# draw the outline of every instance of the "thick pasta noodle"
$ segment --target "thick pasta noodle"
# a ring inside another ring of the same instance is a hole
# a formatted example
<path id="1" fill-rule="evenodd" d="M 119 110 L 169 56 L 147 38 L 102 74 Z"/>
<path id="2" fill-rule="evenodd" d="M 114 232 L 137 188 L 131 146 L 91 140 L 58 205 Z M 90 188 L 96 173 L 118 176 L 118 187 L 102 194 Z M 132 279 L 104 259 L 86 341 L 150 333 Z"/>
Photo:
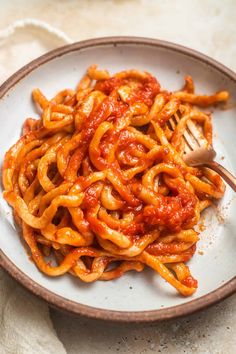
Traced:
<path id="1" fill-rule="evenodd" d="M 39 269 L 49 276 L 59 276 L 68 272 L 86 282 L 116 279 L 131 269 L 140 272 L 147 266 L 152 268 L 184 296 L 192 296 L 198 285 L 186 264 L 194 255 L 199 235 L 194 229 L 200 218 L 200 213 L 211 204 L 213 200 L 222 198 L 225 187 L 220 177 L 214 172 L 206 168 L 192 168 L 184 162 L 184 142 L 183 135 L 189 122 L 194 122 L 210 145 L 212 141 L 212 130 L 211 115 L 199 110 L 195 106 L 208 106 L 228 99 L 228 92 L 224 91 L 208 96 L 195 94 L 193 79 L 187 75 L 183 89 L 172 93 L 162 89 L 155 77 L 148 73 L 135 70 L 122 71 L 112 76 L 105 70 L 98 70 L 96 65 L 91 65 L 75 90 L 65 88 L 49 101 L 38 88 L 33 91 L 33 98 L 40 113 L 40 119 L 27 118 L 24 124 L 22 136 L 6 153 L 3 168 L 4 197 L 14 210 L 15 219 L 22 229 L 23 237 L 29 247 L 32 258 Z M 172 130 L 168 122 L 174 116 L 178 123 Z"/>

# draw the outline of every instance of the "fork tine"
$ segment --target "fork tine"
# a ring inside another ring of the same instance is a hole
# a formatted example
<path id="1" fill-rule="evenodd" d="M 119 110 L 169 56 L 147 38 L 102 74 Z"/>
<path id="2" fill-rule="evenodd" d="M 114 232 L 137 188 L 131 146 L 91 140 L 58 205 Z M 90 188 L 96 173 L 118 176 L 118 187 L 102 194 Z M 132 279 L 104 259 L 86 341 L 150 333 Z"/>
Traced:
<path id="1" fill-rule="evenodd" d="M 192 151 L 188 144 L 187 145 L 186 140 L 185 142 L 184 153 L 187 154 L 191 152 Z"/>
<path id="2" fill-rule="evenodd" d="M 186 130 L 185 130 L 183 134 L 183 137 L 185 141 L 185 151 L 186 153 L 192 150 L 194 150 L 199 147 L 198 143 L 197 142 L 191 134 Z M 177 125 L 180 120 L 179 116 L 176 114 L 175 115 L 175 120 L 177 121 Z"/>
<path id="3" fill-rule="evenodd" d="M 186 130 L 185 129 L 184 135 L 183 133 L 186 142 L 192 150 L 194 150 L 199 147 L 199 146 L 197 142 L 194 138 L 193 135 Z"/>
<path id="4" fill-rule="evenodd" d="M 179 116 L 178 118 L 177 112 L 173 117 L 173 118 L 170 118 L 168 122 L 169 123 L 168 126 L 171 127 L 172 131 L 174 131 L 176 126 L 179 123 L 175 123 L 174 121 L 174 116 L 177 122 L 179 121 Z M 183 147 L 184 145 L 184 150 L 185 148 L 186 143 L 184 137 L 181 137 L 181 143 Z"/>
<path id="5" fill-rule="evenodd" d="M 189 130 L 192 134 L 196 140 L 199 144 L 200 146 L 205 147 L 209 144 L 203 135 L 197 127 L 193 122 L 194 121 L 188 120 L 187 125 L 187 126 Z"/>
<path id="6" fill-rule="evenodd" d="M 193 121 L 189 119 L 187 123 L 186 129 L 183 134 L 183 137 L 185 141 L 184 153 L 186 154 L 201 147 L 205 147 L 209 146 L 207 141 L 201 132 L 197 127 Z M 169 119 L 169 124 L 173 130 L 177 127 L 176 126 L 180 120 L 180 119 L 177 113 Z"/>
<path id="7" fill-rule="evenodd" d="M 170 127 L 172 128 L 173 131 L 175 129 L 176 125 L 174 122 L 173 118 L 170 118 L 168 122 L 170 123 Z"/>

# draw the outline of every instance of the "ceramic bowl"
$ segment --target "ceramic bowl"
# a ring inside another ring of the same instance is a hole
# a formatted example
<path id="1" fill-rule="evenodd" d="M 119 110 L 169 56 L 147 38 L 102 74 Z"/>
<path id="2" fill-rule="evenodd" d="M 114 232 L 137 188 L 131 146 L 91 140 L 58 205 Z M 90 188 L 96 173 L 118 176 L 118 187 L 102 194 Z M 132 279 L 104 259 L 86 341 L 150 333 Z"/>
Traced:
<path id="1" fill-rule="evenodd" d="M 236 200 L 233 192 L 228 186 L 225 195 L 216 209 L 208 209 L 204 215 L 206 230 L 200 234 L 200 240 L 197 246 L 198 250 L 193 258 L 189 263 L 192 273 L 199 281 L 199 288 L 192 297 L 186 298 L 179 295 L 153 271 L 147 269 L 141 273 L 130 272 L 121 278 L 113 281 L 86 284 L 68 275 L 52 278 L 41 273 L 29 259 L 14 224 L 11 209 L 0 195 L 0 225 L 1 265 L 19 282 L 35 294 L 49 302 L 50 304 L 74 313 L 102 319 L 125 321 L 150 321 L 166 319 L 188 314 L 214 303 L 222 299 L 236 291 L 236 217 Z M 46 96 L 50 97 L 63 88 L 74 88 L 88 66 L 94 63 L 113 72 L 130 68 L 136 68 L 148 71 L 155 75 L 163 87 L 171 91 L 180 88 L 183 84 L 184 75 L 189 74 L 194 78 L 197 93 L 210 93 L 223 89 L 229 90 L 231 97 L 227 110 L 214 109 L 214 145 L 217 152 L 217 159 L 232 172 L 236 174 L 236 151 L 235 147 L 236 127 L 236 75 L 227 68 L 206 56 L 181 46 L 157 40 L 131 37 L 115 37 L 83 41 L 54 50 L 28 64 L 7 80 L 0 88 L 0 162 L 2 163 L 5 151 L 19 138 L 22 124 L 26 117 L 37 115 L 31 97 L 31 90 L 38 86 Z"/>

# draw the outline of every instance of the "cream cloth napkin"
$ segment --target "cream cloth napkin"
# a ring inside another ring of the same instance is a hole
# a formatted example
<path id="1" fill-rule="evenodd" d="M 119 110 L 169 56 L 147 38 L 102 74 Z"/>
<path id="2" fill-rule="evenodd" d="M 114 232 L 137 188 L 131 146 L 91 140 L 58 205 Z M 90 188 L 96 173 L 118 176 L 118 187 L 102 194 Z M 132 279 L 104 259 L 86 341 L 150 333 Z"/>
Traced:
<path id="1" fill-rule="evenodd" d="M 0 271 L 0 354 L 65 354 L 66 352 L 63 345 L 58 338 L 51 321 L 47 304 L 31 294 L 20 286 L 3 271 Z M 71 42 L 71 40 L 62 32 L 43 22 L 36 20 L 26 19 L 14 23 L 3 31 L 0 31 L 0 84 L 15 71 L 31 60 L 48 51 L 58 46 Z"/>

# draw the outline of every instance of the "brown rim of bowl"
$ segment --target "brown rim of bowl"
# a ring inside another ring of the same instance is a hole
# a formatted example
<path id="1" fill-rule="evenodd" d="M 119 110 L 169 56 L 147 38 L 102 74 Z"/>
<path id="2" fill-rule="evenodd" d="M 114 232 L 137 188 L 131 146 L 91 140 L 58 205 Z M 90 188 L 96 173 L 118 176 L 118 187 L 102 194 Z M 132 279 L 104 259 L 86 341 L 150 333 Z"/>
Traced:
<path id="1" fill-rule="evenodd" d="M 22 272 L 18 267 L 14 265 L 6 255 L 0 249 L 0 265 L 14 278 L 23 286 L 39 297 L 47 301 L 50 305 L 77 315 L 83 315 L 92 318 L 115 321 L 130 322 L 145 322 L 165 320 L 187 315 L 206 308 L 220 301 L 236 292 L 236 276 L 222 286 L 208 294 L 184 304 L 158 310 L 127 312 L 129 311 L 116 311 L 97 308 L 77 303 L 57 295 L 38 284 Z M 78 51 L 97 46 L 111 45 L 115 46 L 124 44 L 131 45 L 144 45 L 161 48 L 177 52 L 195 59 L 212 67 L 232 80 L 236 82 L 236 74 L 228 68 L 207 56 L 196 51 L 176 44 L 160 40 L 136 37 L 106 37 L 82 41 L 64 46 L 49 52 L 32 61 L 19 70 L 14 74 L 0 86 L 0 99 L 15 85 L 28 74 L 45 63 L 55 58 L 74 51 Z"/>

